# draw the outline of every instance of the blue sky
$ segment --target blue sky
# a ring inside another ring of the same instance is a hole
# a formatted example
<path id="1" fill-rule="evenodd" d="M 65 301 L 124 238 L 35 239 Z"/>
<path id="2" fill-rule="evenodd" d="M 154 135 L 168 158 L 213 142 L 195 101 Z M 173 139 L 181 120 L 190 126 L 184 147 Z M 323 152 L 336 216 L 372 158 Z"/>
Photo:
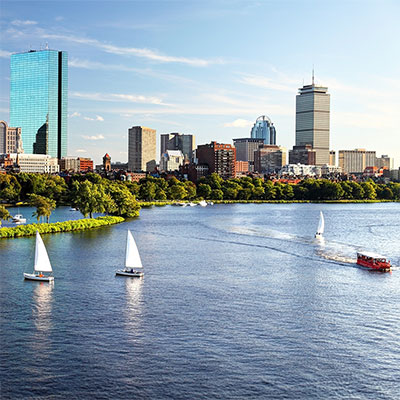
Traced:
<path id="1" fill-rule="evenodd" d="M 1 0 L 0 86 L 0 119 L 9 119 L 9 57 L 11 53 L 43 48 L 48 43 L 49 48 L 67 51 L 69 58 L 69 155 L 89 156 L 98 162 L 107 151 L 114 161 L 127 161 L 127 131 L 130 126 L 141 125 L 156 129 L 158 133 L 178 132 L 195 134 L 197 145 L 213 140 L 229 143 L 235 138 L 249 136 L 251 126 L 259 115 L 269 115 L 277 128 L 277 144 L 292 148 L 295 137 L 295 97 L 299 87 L 310 82 L 313 64 L 317 84 L 328 86 L 331 97 L 331 148 L 335 150 L 364 148 L 395 157 L 395 167 L 400 163 L 400 56 L 399 48 L 400 28 L 400 1 L 300 1 L 279 0 L 271 1 L 35 1 Z"/>

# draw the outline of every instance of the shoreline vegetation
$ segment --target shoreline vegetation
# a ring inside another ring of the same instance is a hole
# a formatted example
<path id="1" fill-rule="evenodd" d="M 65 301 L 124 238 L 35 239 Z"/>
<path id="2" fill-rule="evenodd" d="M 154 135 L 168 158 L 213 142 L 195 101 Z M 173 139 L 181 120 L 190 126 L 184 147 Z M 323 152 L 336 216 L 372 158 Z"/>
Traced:
<path id="1" fill-rule="evenodd" d="M 192 202 L 197 203 L 202 200 L 211 201 L 215 204 L 253 203 L 257 204 L 302 203 L 361 203 L 394 202 L 400 201 L 400 183 L 376 183 L 371 179 L 360 183 L 353 181 L 333 181 L 326 179 L 315 179 L 307 178 L 295 184 L 266 180 L 256 177 L 244 177 L 225 180 L 215 173 L 199 179 L 198 184 L 185 180 L 181 181 L 174 177 L 167 179 L 148 176 L 136 182 L 108 180 L 95 173 L 79 174 L 63 177 L 56 175 L 24 173 L 0 174 L 0 222 L 11 218 L 4 204 L 28 205 L 37 209 L 33 214 L 39 223 L 9 228 L 0 228 L 0 237 L 16 237 L 34 234 L 37 228 L 41 233 L 88 229 L 113 223 L 121 222 L 126 218 L 138 218 L 141 207 L 162 206 L 183 202 Z M 60 205 L 68 205 L 80 211 L 85 219 L 63 222 L 49 223 L 51 212 Z M 92 218 L 93 213 L 106 214 L 107 217 Z M 121 220 L 109 219 L 120 216 Z"/>
<path id="2" fill-rule="evenodd" d="M 83 230 L 106 226 L 118 223 L 124 222 L 125 218 L 114 216 L 102 216 L 97 218 L 73 220 L 51 223 L 36 223 L 24 225 L 19 225 L 15 227 L 6 227 L 0 228 L 0 238 L 10 238 L 30 236 L 35 235 L 38 230 L 40 234 L 51 233 L 68 232 L 72 231 Z"/>

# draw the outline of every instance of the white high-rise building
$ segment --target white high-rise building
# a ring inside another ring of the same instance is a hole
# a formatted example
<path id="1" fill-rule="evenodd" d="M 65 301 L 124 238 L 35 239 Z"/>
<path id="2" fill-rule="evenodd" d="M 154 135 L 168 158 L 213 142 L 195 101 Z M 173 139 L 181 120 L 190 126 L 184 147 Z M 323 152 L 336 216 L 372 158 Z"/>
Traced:
<path id="1" fill-rule="evenodd" d="M 328 88 L 314 85 L 314 77 L 311 85 L 306 85 L 299 89 L 299 93 L 296 97 L 296 146 L 302 146 L 311 145 L 316 154 L 315 164 L 318 166 L 329 164 L 329 150 L 330 128 L 330 96 L 327 92 Z"/>

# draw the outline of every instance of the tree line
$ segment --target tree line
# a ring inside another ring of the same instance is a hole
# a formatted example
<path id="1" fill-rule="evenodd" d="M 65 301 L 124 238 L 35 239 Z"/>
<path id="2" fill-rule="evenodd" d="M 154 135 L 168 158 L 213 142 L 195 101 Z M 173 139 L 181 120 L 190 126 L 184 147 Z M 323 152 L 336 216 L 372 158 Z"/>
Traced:
<path id="1" fill-rule="evenodd" d="M 167 180 L 150 176 L 142 179 L 138 182 L 111 181 L 93 173 L 82 175 L 77 174 L 65 179 L 56 175 L 21 173 L 0 175 L 0 202 L 6 203 L 27 202 L 36 208 L 36 218 L 48 220 L 53 209 L 58 205 L 68 204 L 80 210 L 85 217 L 94 213 L 103 213 L 126 217 L 134 217 L 138 215 L 140 207 L 138 201 L 173 200 L 173 201 L 202 199 L 213 200 L 284 200 L 288 201 L 297 200 L 319 201 L 332 200 L 400 200 L 400 184 L 391 182 L 387 184 L 378 184 L 371 180 L 360 183 L 353 181 L 346 181 L 336 182 L 324 179 L 305 179 L 296 184 L 286 184 L 279 182 L 265 181 L 256 177 L 244 177 L 226 180 L 214 173 L 200 179 L 197 185 L 190 181 L 181 181 L 175 178 Z"/>

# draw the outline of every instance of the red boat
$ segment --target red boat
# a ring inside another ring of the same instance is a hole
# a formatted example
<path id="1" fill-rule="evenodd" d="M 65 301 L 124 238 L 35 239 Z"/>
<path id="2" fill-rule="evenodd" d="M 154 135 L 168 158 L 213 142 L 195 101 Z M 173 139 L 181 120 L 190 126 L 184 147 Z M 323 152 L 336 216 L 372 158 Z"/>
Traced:
<path id="1" fill-rule="evenodd" d="M 357 264 L 370 269 L 380 271 L 390 271 L 391 269 L 391 265 L 390 261 L 386 259 L 386 257 L 371 253 L 357 253 Z"/>

